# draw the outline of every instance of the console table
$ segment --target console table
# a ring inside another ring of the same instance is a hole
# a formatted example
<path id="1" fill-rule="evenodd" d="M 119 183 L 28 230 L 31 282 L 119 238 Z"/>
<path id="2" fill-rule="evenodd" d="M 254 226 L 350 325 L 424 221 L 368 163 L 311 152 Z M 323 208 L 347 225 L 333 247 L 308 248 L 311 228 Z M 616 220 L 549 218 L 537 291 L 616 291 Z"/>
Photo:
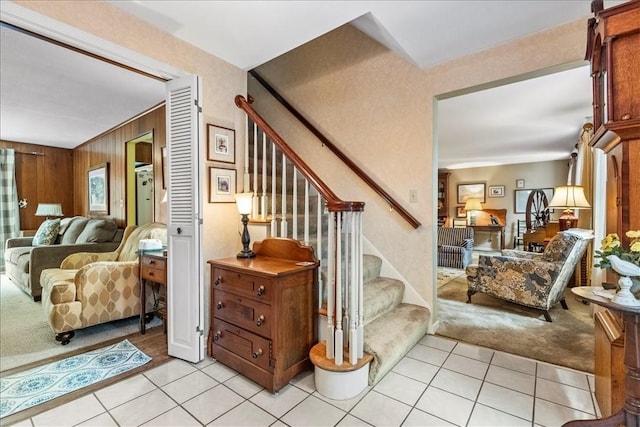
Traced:
<path id="1" fill-rule="evenodd" d="M 617 304 L 606 298 L 594 294 L 592 290 L 603 290 L 603 288 L 589 287 L 575 287 L 570 290 L 581 299 L 607 308 L 621 314 L 624 324 L 624 362 L 626 369 L 625 391 L 626 397 L 623 408 L 612 416 L 597 420 L 577 420 L 569 422 L 563 425 L 569 427 L 594 426 L 614 426 L 623 425 L 629 427 L 640 427 L 640 307 L 630 307 Z"/>
<path id="2" fill-rule="evenodd" d="M 139 254 L 140 310 L 140 333 L 145 334 L 146 326 L 146 286 L 147 282 L 155 283 L 166 288 L 167 282 L 167 257 L 163 255 L 163 251 L 158 251 L 144 252 L 144 251 Z M 166 333 L 166 307 L 163 307 L 163 322 Z"/>
<path id="3" fill-rule="evenodd" d="M 474 233 L 477 231 L 485 231 L 490 233 L 497 232 L 500 238 L 500 250 L 505 249 L 505 235 L 504 226 L 500 225 L 470 225 L 467 226 L 474 229 Z"/>

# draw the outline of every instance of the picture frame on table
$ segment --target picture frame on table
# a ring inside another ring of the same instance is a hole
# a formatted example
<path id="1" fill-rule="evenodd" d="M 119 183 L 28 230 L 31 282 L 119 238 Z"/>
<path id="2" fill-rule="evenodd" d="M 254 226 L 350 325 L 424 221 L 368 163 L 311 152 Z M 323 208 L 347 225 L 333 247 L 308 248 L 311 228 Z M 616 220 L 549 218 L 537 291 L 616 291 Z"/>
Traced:
<path id="1" fill-rule="evenodd" d="M 456 209 L 456 215 L 458 218 L 465 217 L 466 217 L 466 210 L 464 206 L 457 206 Z"/>
<path id="2" fill-rule="evenodd" d="M 207 124 L 207 160 L 231 164 L 235 164 L 235 130 L 212 124 Z"/>
<path id="3" fill-rule="evenodd" d="M 504 197 L 505 193 L 505 186 L 503 185 L 498 185 L 494 186 L 489 186 L 488 189 L 488 197 Z"/>
<path id="4" fill-rule="evenodd" d="M 109 163 L 105 162 L 89 168 L 87 173 L 88 203 L 88 210 L 90 215 L 109 215 Z"/>
<path id="5" fill-rule="evenodd" d="M 535 189 L 524 189 L 520 190 L 514 190 L 514 213 L 526 213 L 526 208 L 528 200 L 530 193 Z M 554 188 L 542 188 L 541 190 L 544 192 L 547 198 L 547 202 L 550 202 L 553 196 L 554 192 Z M 550 212 L 554 212 L 551 209 Z"/>
<path id="6" fill-rule="evenodd" d="M 469 199 L 473 198 L 481 200 L 481 204 L 486 202 L 486 183 L 469 183 L 467 184 L 458 184 L 457 189 L 457 204 L 463 204 Z"/>
<path id="7" fill-rule="evenodd" d="M 236 169 L 229 168 L 209 167 L 209 203 L 234 203 L 235 201 L 236 185 L 237 173 Z"/>

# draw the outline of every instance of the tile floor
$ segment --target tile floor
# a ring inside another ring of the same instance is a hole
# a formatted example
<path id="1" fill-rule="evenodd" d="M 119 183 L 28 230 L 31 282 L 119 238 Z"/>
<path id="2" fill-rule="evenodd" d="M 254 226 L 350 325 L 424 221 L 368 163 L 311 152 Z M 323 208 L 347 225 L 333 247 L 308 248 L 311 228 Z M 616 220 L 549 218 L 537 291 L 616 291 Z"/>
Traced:
<path id="1" fill-rule="evenodd" d="M 591 419 L 598 414 L 593 393 L 594 383 L 592 375 L 443 338 L 427 335 L 374 387 L 347 401 L 332 401 L 315 392 L 312 371 L 301 374 L 277 394 L 273 395 L 229 368 L 209 358 L 195 365 L 177 359 L 16 424 L 22 426 L 202 426 L 460 426 L 559 426 L 570 419 Z"/>

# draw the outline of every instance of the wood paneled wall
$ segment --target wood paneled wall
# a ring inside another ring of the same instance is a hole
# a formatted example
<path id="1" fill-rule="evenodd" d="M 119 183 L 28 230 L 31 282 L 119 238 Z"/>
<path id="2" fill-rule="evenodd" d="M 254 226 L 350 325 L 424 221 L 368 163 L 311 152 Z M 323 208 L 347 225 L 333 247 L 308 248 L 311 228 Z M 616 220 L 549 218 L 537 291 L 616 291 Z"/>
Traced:
<path id="1" fill-rule="evenodd" d="M 88 207 L 87 173 L 90 167 L 106 162 L 109 162 L 109 212 L 108 216 L 116 220 L 119 227 L 126 227 L 126 142 L 136 138 L 146 133 L 153 131 L 153 155 L 155 202 L 155 221 L 166 222 L 165 205 L 160 203 L 164 193 L 162 186 L 162 171 L 161 148 L 166 143 L 165 107 L 164 105 L 105 134 L 88 141 L 75 149 L 73 159 L 74 191 L 74 211 L 78 214 L 89 216 Z"/>
<path id="2" fill-rule="evenodd" d="M 27 207 L 20 210 L 20 229 L 25 230 L 36 230 L 45 218 L 35 216 L 36 209 L 39 203 L 61 203 L 65 216 L 72 216 L 78 213 L 74 209 L 74 180 L 73 161 L 74 155 L 73 150 L 25 143 L 6 141 L 0 141 L 0 148 L 12 148 L 16 150 L 16 175 L 18 198 L 27 200 Z M 30 154 L 35 152 L 40 154 Z"/>

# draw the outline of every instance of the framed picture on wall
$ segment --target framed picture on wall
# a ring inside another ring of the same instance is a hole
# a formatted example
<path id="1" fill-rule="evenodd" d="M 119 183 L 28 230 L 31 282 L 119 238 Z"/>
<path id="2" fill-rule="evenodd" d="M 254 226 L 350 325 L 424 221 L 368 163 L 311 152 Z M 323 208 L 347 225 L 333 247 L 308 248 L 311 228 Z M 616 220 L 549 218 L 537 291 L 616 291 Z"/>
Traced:
<path id="1" fill-rule="evenodd" d="M 504 185 L 500 185 L 496 186 L 489 186 L 488 188 L 489 192 L 488 197 L 504 197 L 505 187 Z"/>
<path id="2" fill-rule="evenodd" d="M 90 215 L 109 215 L 109 163 L 106 162 L 89 168 L 87 177 L 88 193 L 88 210 Z"/>
<path id="3" fill-rule="evenodd" d="M 457 189 L 457 204 L 463 204 L 469 199 L 473 198 L 481 200 L 481 204 L 486 202 L 486 183 L 471 183 L 469 184 L 458 184 Z"/>
<path id="4" fill-rule="evenodd" d="M 167 180 L 167 174 L 166 170 L 167 166 L 167 153 L 166 146 L 162 147 L 161 148 L 161 157 L 162 179 L 162 188 L 165 189 L 167 188 L 166 184 Z"/>
<path id="5" fill-rule="evenodd" d="M 236 177 L 237 173 L 235 169 L 220 168 L 214 167 L 209 167 L 209 203 L 235 203 L 236 183 Z"/>
<path id="6" fill-rule="evenodd" d="M 235 164 L 235 130 L 211 124 L 207 124 L 207 160 Z"/>
<path id="7" fill-rule="evenodd" d="M 514 213 L 526 213 L 526 208 L 529 196 L 534 189 L 525 189 L 523 190 L 515 190 L 515 195 L 514 200 L 515 208 Z M 542 190 L 545 194 L 547 198 L 547 202 L 550 202 L 553 196 L 554 190 L 553 188 L 544 188 L 540 190 Z"/>

